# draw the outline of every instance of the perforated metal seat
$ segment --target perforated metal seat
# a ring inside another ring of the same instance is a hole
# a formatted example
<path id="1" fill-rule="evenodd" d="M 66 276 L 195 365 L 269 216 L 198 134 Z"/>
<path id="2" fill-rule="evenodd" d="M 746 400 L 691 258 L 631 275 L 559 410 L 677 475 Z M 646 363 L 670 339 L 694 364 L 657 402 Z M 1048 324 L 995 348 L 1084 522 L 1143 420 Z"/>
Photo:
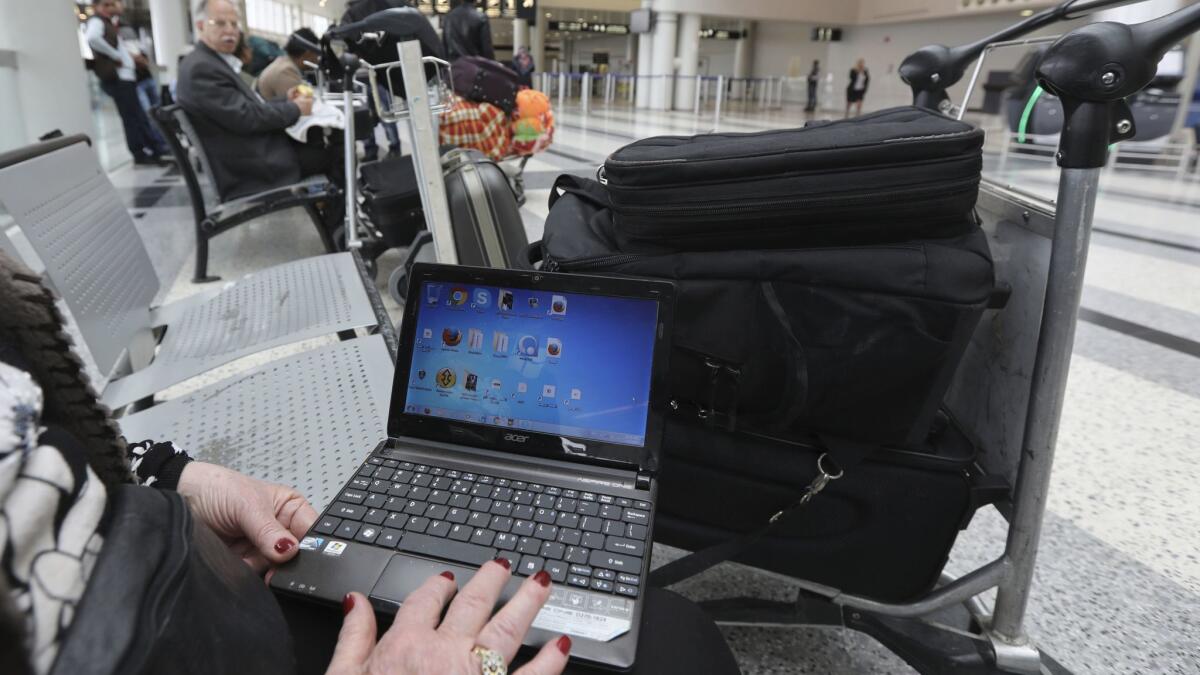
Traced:
<path id="1" fill-rule="evenodd" d="M 295 487 L 317 506 L 328 503 L 359 461 L 386 435 L 386 422 L 394 367 L 382 336 L 372 336 L 341 342 L 275 361 L 232 380 L 223 381 L 119 420 L 123 432 L 130 441 L 146 439 L 172 440 L 194 457 L 228 467 L 258 478 Z"/>
<path id="2" fill-rule="evenodd" d="M 20 228 L 70 310 L 101 374 L 110 375 L 128 350 L 133 371 L 109 382 L 102 395 L 105 404 L 118 408 L 221 365 L 262 350 L 317 336 L 380 324 L 352 254 L 342 253 L 305 259 L 270 268 L 216 290 L 161 307 L 151 307 L 160 283 L 134 224 L 83 135 L 49 142 L 0 157 L 0 201 Z"/>

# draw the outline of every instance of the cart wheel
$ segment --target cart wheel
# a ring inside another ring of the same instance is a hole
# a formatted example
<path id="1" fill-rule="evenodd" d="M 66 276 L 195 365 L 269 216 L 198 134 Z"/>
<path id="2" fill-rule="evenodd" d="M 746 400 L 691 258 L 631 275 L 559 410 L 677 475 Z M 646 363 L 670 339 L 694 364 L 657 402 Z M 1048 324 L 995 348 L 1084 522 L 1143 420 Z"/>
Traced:
<path id="1" fill-rule="evenodd" d="M 387 285 L 387 290 L 389 294 L 396 303 L 400 305 L 404 305 L 406 301 L 407 285 L 407 278 L 406 270 L 404 265 L 399 265 L 392 273 L 389 278 Z"/>
<path id="2" fill-rule="evenodd" d="M 344 225 L 336 228 L 331 235 L 332 240 L 335 250 L 339 252 L 343 252 L 347 250 L 345 244 L 345 230 Z"/>

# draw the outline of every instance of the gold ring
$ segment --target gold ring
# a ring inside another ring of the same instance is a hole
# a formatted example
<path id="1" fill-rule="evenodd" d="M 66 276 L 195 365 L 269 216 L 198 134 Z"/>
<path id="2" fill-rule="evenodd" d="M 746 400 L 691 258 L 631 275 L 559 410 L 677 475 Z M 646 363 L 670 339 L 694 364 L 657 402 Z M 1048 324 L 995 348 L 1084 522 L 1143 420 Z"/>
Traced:
<path id="1" fill-rule="evenodd" d="M 472 650 L 472 654 L 480 658 L 481 662 L 481 675 L 507 675 L 507 666 L 503 656 L 497 651 L 480 646 L 475 646 Z"/>

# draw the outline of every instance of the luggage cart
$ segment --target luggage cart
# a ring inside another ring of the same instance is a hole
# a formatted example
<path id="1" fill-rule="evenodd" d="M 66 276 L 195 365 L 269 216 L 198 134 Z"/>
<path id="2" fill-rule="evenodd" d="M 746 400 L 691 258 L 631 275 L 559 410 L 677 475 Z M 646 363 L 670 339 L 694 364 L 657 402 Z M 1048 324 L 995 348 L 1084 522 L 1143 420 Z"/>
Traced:
<path id="1" fill-rule="evenodd" d="M 383 233 L 378 231 L 362 211 L 357 182 L 358 167 L 356 146 L 355 115 L 348 111 L 361 110 L 373 104 L 376 116 L 385 123 L 404 123 L 409 131 L 427 229 L 431 231 L 444 230 L 444 235 L 433 240 L 447 242 L 445 255 L 453 256 L 453 240 L 437 148 L 435 113 L 448 109 L 452 96 L 450 64 L 442 59 L 423 55 L 416 40 L 399 44 L 399 60 L 381 64 L 368 63 L 353 53 L 353 44 L 335 40 L 331 46 L 342 67 L 341 92 L 330 92 L 322 76 L 319 81 L 321 99 L 345 112 L 344 157 L 346 178 L 344 226 L 333 235 L 347 249 L 370 249 L 371 270 L 374 274 L 373 259 L 385 249 Z M 368 88 L 377 90 L 381 84 L 386 84 L 392 103 L 386 109 L 378 97 L 368 97 Z M 393 89 L 391 75 L 394 71 L 401 71 L 407 95 L 401 98 Z M 378 41 L 383 37 L 375 33 L 364 33 L 355 42 Z M 444 255 L 439 248 L 439 260 Z"/>
<path id="2" fill-rule="evenodd" d="M 1042 673 L 1053 667 L 1053 661 L 1038 650 L 1024 626 L 1045 509 L 1085 269 L 1098 183 L 1111 144 L 1131 138 L 1136 131 L 1126 98 L 1150 83 L 1163 52 L 1200 27 L 1200 4 L 1194 4 L 1159 19 L 1131 26 L 1109 22 L 1088 24 L 1054 41 L 1037 70 L 1039 84 L 1062 99 L 1066 128 L 1055 157 L 1062 174 L 1054 205 L 985 180 L 977 204 L 996 259 L 997 281 L 1012 288 L 1004 310 L 987 314 L 972 340 L 945 401 L 948 408 L 981 443 L 986 473 L 1007 477 L 1014 489 L 998 508 L 1008 522 L 1007 542 L 1000 557 L 958 578 L 943 574 L 939 587 L 906 604 L 885 603 L 802 581 L 796 598 L 788 603 L 731 597 L 702 603 L 719 623 L 734 625 L 824 625 L 850 628 L 869 634 L 923 673 Z M 1007 40 L 1051 22 L 1127 2 L 1066 2 L 991 38 L 961 48 L 927 47 L 901 65 L 901 74 L 913 88 L 915 103 L 949 113 L 954 111 L 945 90 L 963 75 L 966 65 L 994 42 Z M 995 588 L 995 609 L 989 609 L 980 596 Z"/>

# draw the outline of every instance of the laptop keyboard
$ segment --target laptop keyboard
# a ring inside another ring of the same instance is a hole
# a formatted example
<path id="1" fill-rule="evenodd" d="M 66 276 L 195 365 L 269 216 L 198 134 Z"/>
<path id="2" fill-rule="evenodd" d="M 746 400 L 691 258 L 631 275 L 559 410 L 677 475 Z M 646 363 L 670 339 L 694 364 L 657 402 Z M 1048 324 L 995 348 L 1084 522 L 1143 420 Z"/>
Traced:
<path id="1" fill-rule="evenodd" d="M 320 534 L 394 550 L 476 565 L 502 556 L 508 559 L 515 574 L 528 577 L 544 569 L 555 583 L 636 598 L 640 594 L 643 560 L 651 543 L 647 539 L 651 508 L 649 502 L 488 475 L 483 475 L 371 456 L 313 528 Z"/>

